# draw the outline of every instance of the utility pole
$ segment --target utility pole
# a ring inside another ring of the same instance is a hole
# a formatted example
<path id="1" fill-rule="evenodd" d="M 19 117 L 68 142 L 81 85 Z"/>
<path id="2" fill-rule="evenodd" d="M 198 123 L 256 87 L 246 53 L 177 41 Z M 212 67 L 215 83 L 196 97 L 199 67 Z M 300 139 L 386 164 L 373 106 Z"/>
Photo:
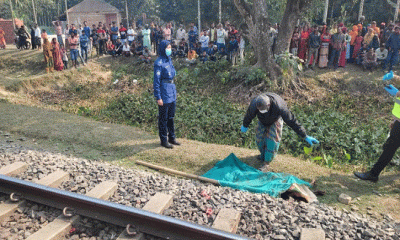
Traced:
<path id="1" fill-rule="evenodd" d="M 399 10 L 400 4 L 400 0 L 397 0 L 396 8 L 395 9 L 394 22 L 397 21 Z"/>
<path id="2" fill-rule="evenodd" d="M 70 24 L 69 21 L 68 11 L 67 0 L 65 0 L 65 9 L 67 21 L 68 26 Z"/>
<path id="3" fill-rule="evenodd" d="M 57 0 L 57 14 L 58 18 L 60 15 L 60 11 L 59 0 Z"/>
<path id="4" fill-rule="evenodd" d="M 361 17 L 363 13 L 364 0 L 361 0 L 360 3 L 360 7 L 359 12 L 358 19 L 360 22 Z"/>
<path id="5" fill-rule="evenodd" d="M 201 31 L 201 20 L 200 5 L 200 0 L 198 0 L 198 35 Z"/>
<path id="6" fill-rule="evenodd" d="M 34 0 L 32 0 L 33 16 L 34 14 L 35 23 L 37 24 L 38 23 L 37 18 L 35 7 Z"/>
<path id="7" fill-rule="evenodd" d="M 12 2 L 13 1 L 9 0 L 10 8 L 12 17 L 13 29 L 14 31 L 15 29 L 15 22 L 13 8 Z"/>
<path id="8" fill-rule="evenodd" d="M 222 4 L 221 6 L 221 0 L 219 0 L 219 23 L 223 22 L 222 21 L 222 6 L 221 8 Z"/>
<path id="9" fill-rule="evenodd" d="M 328 6 L 329 8 L 329 0 L 325 0 L 324 12 L 323 17 L 323 23 L 326 24 L 327 24 Z"/>
<path id="10" fill-rule="evenodd" d="M 128 7 L 127 0 L 125 0 L 126 15 L 127 25 L 128 30 L 129 28 L 129 18 Z"/>

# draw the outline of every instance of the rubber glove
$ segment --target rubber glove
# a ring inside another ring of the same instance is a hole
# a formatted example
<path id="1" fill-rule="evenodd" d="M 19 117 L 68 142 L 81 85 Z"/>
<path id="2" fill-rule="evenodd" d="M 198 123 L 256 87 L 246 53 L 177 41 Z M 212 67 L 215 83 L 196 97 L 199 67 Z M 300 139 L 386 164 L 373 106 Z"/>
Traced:
<path id="1" fill-rule="evenodd" d="M 306 136 L 305 141 L 311 145 L 309 146 L 313 146 L 313 144 L 319 144 L 319 141 L 313 137 L 309 136 Z"/>
<path id="2" fill-rule="evenodd" d="M 392 85 L 387 85 L 386 87 L 385 85 L 385 89 L 390 95 L 395 96 L 396 96 L 396 95 L 399 90 Z"/>
<path id="3" fill-rule="evenodd" d="M 382 80 L 385 81 L 387 81 L 391 80 L 394 76 L 393 71 L 391 71 L 389 72 L 383 76 Z"/>
<path id="4" fill-rule="evenodd" d="M 248 129 L 249 128 L 247 128 L 242 125 L 241 128 L 241 132 L 246 133 Z"/>

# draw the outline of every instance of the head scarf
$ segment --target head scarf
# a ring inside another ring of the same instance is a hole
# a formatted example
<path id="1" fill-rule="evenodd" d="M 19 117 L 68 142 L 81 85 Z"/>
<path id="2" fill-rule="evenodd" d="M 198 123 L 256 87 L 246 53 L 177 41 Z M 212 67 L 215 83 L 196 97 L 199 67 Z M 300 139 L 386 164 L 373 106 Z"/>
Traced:
<path id="1" fill-rule="evenodd" d="M 165 40 L 161 41 L 161 42 L 159 46 L 159 53 L 160 57 L 164 57 L 167 58 L 168 56 L 166 54 L 166 49 L 169 44 L 170 46 L 170 41 L 166 40 Z"/>
<path id="2" fill-rule="evenodd" d="M 350 34 L 351 38 L 350 44 L 353 45 L 354 45 L 356 38 L 358 34 L 358 27 L 357 25 L 353 25 L 352 30 L 351 32 L 350 30 L 349 36 Z"/>
<path id="3" fill-rule="evenodd" d="M 374 30 L 371 28 L 369 28 L 368 31 L 369 32 L 365 35 L 363 43 L 367 44 L 368 46 L 371 43 L 375 34 L 374 35 Z"/>

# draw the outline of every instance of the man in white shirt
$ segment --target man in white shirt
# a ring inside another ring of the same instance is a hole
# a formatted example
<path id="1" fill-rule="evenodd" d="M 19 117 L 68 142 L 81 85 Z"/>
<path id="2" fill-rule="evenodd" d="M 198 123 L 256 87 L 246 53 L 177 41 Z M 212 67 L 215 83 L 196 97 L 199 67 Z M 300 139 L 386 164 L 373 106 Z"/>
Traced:
<path id="1" fill-rule="evenodd" d="M 380 47 L 381 48 L 376 49 L 375 53 L 377 58 L 377 63 L 382 65 L 382 67 L 386 67 L 385 66 L 384 64 L 388 55 L 388 51 L 385 46 L 385 43 L 382 43 Z"/>
<path id="2" fill-rule="evenodd" d="M 181 23 L 179 30 L 178 28 L 176 38 L 178 42 L 177 41 L 178 46 L 183 38 L 186 40 L 186 33 L 185 29 L 184 29 L 182 24 Z"/>
<path id="3" fill-rule="evenodd" d="M 380 47 L 380 48 L 377 49 L 375 53 L 376 53 L 377 58 L 378 62 L 381 61 L 385 61 L 388 55 L 388 51 L 385 47 L 385 46 L 384 42 Z"/>
<path id="4" fill-rule="evenodd" d="M 136 34 L 132 26 L 133 25 L 130 25 L 128 30 L 127 33 L 127 37 L 129 44 L 130 47 L 135 39 L 135 36 Z"/>
<path id="5" fill-rule="evenodd" d="M 219 52 L 221 48 L 225 48 L 225 32 L 223 28 L 222 29 L 222 24 L 218 24 L 217 35 L 217 44 L 218 50 Z"/>
<path id="6" fill-rule="evenodd" d="M 209 36 L 207 34 L 207 30 L 203 30 L 205 31 L 201 32 L 201 37 L 200 35 L 199 41 L 201 44 L 201 53 L 202 53 L 208 50 Z"/>
<path id="7" fill-rule="evenodd" d="M 39 24 L 35 24 L 35 33 L 34 40 L 38 49 L 41 49 L 41 31 L 38 25 Z"/>

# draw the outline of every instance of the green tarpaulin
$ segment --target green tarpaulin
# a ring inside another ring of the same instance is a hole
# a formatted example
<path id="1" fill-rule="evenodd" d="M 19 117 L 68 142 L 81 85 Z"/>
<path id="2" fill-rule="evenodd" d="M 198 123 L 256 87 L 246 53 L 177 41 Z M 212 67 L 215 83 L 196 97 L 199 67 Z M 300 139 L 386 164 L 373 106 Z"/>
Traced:
<path id="1" fill-rule="evenodd" d="M 228 157 L 223 160 L 218 162 L 213 168 L 203 175 L 204 177 L 218 180 L 221 185 L 236 189 L 259 193 L 266 193 L 273 197 L 277 197 L 282 193 L 287 191 L 293 183 L 304 184 L 310 186 L 308 182 L 302 180 L 292 175 L 283 173 L 263 172 L 250 166 L 239 160 L 232 152 Z"/>

